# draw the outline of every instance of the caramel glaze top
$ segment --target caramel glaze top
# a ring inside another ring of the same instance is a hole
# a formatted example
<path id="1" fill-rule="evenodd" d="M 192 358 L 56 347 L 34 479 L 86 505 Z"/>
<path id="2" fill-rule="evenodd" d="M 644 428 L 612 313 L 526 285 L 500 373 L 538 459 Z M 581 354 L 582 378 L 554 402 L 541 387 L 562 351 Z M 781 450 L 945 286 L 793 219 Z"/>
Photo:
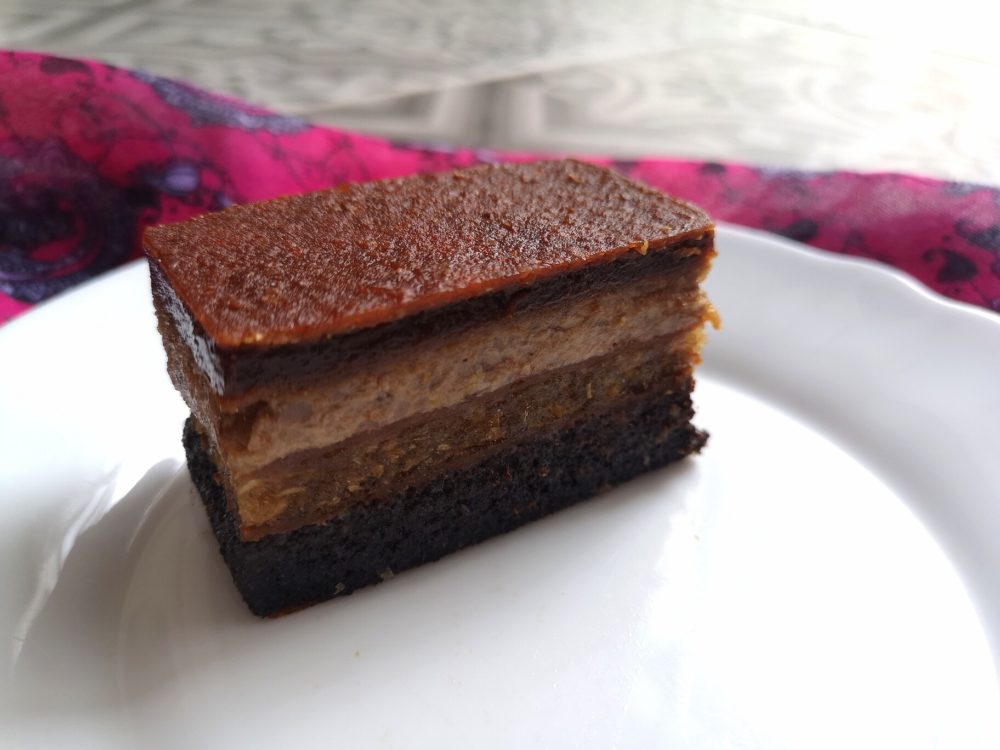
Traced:
<path id="1" fill-rule="evenodd" d="M 713 229 L 710 219 L 698 209 L 595 165 L 568 160 L 499 166 L 487 165 L 451 172 L 358 184 L 230 208 L 180 223 L 151 227 L 143 237 L 147 255 L 212 344 L 219 349 L 244 349 L 312 341 L 397 320 L 414 313 L 611 260 L 627 252 L 645 253 Z"/>

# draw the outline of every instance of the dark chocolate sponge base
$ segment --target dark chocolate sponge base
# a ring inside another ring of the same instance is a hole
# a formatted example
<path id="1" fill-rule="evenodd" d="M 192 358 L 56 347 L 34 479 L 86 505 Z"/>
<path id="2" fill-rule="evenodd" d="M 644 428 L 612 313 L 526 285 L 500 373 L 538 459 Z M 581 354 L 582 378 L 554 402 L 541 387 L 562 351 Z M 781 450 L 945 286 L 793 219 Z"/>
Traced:
<path id="1" fill-rule="evenodd" d="M 593 418 L 516 446 L 465 469 L 443 475 L 428 486 L 409 489 L 393 498 L 372 503 L 358 502 L 327 524 L 310 526 L 248 543 L 240 539 L 237 520 L 229 510 L 224 490 L 217 482 L 214 464 L 192 419 L 187 420 L 183 438 L 190 474 L 205 504 L 223 556 L 239 590 L 254 615 L 275 616 L 372 584 L 405 570 L 508 531 L 570 505 L 649 470 L 668 464 L 701 449 L 707 437 L 691 425 L 690 380 L 685 387 L 666 394 L 648 395 Z"/>

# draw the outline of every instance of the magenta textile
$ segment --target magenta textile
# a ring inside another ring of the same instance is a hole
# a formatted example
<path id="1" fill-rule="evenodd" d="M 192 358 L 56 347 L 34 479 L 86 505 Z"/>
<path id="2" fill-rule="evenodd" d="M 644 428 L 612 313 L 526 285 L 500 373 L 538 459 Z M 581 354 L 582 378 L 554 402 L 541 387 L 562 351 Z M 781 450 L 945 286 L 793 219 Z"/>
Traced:
<path id="1" fill-rule="evenodd" d="M 522 160 L 553 156 L 455 148 L 420 148 L 306 123 L 164 78 L 93 62 L 28 53 L 0 52 L 0 323 L 61 291 L 140 255 L 140 231 L 149 224 L 174 221 L 233 204 L 340 184 L 495 161 Z M 766 230 L 831 251 L 876 259 L 901 269 L 944 295 L 1000 311 L 1000 189 L 896 174 L 791 171 L 730 164 L 650 158 L 626 161 L 586 157 L 701 206 L 717 219 Z"/>

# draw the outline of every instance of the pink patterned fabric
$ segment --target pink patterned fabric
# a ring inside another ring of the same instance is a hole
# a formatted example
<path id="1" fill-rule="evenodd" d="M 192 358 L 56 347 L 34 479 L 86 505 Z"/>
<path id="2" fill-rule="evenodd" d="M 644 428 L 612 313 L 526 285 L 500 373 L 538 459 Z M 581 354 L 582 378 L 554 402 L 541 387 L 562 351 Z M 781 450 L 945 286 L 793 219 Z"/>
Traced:
<path id="1" fill-rule="evenodd" d="M 481 162 L 538 158 L 545 155 L 399 146 L 382 139 L 315 126 L 163 78 L 93 62 L 14 52 L 0 54 L 0 323 L 35 304 L 138 255 L 142 227 L 177 220 L 230 205 L 356 181 L 446 169 Z M 808 173 L 712 163 L 654 159 L 622 161 L 588 157 L 666 191 L 697 203 L 718 219 L 768 230 L 830 251 L 874 258 L 906 271 L 942 294 L 1000 311 L 1000 191 L 989 187 L 892 174 Z"/>

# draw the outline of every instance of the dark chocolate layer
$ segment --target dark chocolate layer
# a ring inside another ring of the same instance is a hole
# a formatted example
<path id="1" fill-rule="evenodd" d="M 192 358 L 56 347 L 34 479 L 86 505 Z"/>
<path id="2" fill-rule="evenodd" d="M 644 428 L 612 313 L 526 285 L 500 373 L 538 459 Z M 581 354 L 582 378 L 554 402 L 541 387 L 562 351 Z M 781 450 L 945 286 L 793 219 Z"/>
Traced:
<path id="1" fill-rule="evenodd" d="M 442 475 L 434 482 L 376 502 L 359 502 L 345 514 L 327 524 L 310 526 L 247 543 L 240 540 L 238 525 L 221 486 L 215 480 L 215 468 L 192 419 L 185 425 L 184 440 L 191 476 L 204 501 L 222 553 L 237 586 L 253 613 L 263 616 L 279 615 L 372 584 L 399 572 L 508 531 L 591 496 L 607 488 L 698 451 L 707 437 L 691 425 L 690 380 L 687 387 L 669 394 L 637 399 L 570 427 L 523 442 L 476 465 Z"/>

